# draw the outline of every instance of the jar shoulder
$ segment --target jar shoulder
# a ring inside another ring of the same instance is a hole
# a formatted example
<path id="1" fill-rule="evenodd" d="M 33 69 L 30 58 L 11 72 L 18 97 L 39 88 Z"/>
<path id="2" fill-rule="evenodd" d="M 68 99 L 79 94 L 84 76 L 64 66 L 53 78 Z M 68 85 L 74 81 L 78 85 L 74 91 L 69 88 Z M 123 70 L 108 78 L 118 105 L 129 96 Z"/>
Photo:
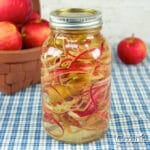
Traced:
<path id="1" fill-rule="evenodd" d="M 111 52 L 110 44 L 109 44 L 107 40 L 101 33 L 93 34 L 75 34 L 57 34 L 51 33 L 51 34 L 44 43 L 42 48 L 43 50 L 44 51 L 50 47 L 55 47 L 53 48 L 59 49 L 64 51 L 65 50 L 77 50 L 79 49 L 81 51 L 86 49 L 97 48 L 104 48 L 106 52 L 107 51 Z"/>

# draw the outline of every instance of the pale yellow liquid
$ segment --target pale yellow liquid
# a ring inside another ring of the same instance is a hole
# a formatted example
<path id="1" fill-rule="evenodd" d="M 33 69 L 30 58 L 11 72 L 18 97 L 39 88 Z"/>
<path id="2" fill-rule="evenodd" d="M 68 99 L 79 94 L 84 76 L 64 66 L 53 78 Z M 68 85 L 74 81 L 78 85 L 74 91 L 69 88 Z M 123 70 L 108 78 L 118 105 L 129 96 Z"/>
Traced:
<path id="1" fill-rule="evenodd" d="M 86 143 L 98 139 L 103 136 L 107 128 L 109 119 L 110 101 L 110 82 L 111 60 L 111 52 L 109 47 L 107 43 L 104 38 L 99 35 L 81 35 L 72 35 L 74 36 L 60 34 L 53 38 L 52 37 L 45 43 L 45 47 L 43 49 L 43 54 L 41 58 L 42 62 L 42 71 L 43 107 L 43 123 L 44 127 L 49 135 L 58 140 L 63 141 L 67 143 Z M 67 70 L 66 73 L 50 73 L 57 68 L 68 68 L 71 66 L 70 59 L 72 63 L 74 58 L 85 50 L 88 49 L 98 47 L 103 43 L 104 52 L 100 53 L 96 51 L 89 52 L 88 55 L 86 52 L 77 62 L 77 71 L 75 70 L 71 72 Z M 91 95 L 86 93 L 92 92 L 95 98 L 97 99 L 95 108 L 88 108 L 91 106 L 86 106 Z M 89 66 L 88 70 L 80 71 L 78 67 L 82 67 L 82 62 Z M 69 57 L 69 61 L 68 60 L 66 64 L 62 61 Z M 48 56 L 48 52 L 49 47 L 51 47 L 50 51 Z M 84 115 L 84 111 L 86 112 Z M 82 114 L 80 117 L 80 113 Z M 85 43 L 83 42 L 88 41 Z M 94 66 L 89 65 L 91 64 Z"/>

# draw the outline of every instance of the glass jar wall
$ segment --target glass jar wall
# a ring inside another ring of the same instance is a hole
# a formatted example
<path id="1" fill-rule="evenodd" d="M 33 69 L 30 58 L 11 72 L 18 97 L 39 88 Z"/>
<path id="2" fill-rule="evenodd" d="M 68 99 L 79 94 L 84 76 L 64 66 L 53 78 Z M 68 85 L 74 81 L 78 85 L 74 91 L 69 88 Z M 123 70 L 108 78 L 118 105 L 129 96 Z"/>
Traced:
<path id="1" fill-rule="evenodd" d="M 62 22 L 60 14 L 59 17 L 60 22 L 56 21 L 55 24 L 51 23 L 52 27 L 52 31 L 50 36 L 45 42 L 42 48 L 41 63 L 42 63 L 41 70 L 42 94 L 43 125 L 49 135 L 55 139 L 69 143 L 84 143 L 92 141 L 97 139 L 101 137 L 106 131 L 108 124 L 109 119 L 110 101 L 110 85 L 111 63 L 111 50 L 106 40 L 102 35 L 100 31 L 102 27 L 101 24 L 96 26 L 88 25 L 88 29 L 85 24 L 84 27 L 78 27 L 78 25 L 84 22 L 83 18 L 87 17 L 86 22 L 91 15 L 87 13 L 84 13 L 88 10 L 82 9 L 76 10 L 76 14 L 77 12 L 83 10 L 78 14 L 81 14 L 76 16 L 71 14 L 72 9 L 66 10 L 65 8 L 65 12 L 62 16 L 63 20 Z M 74 27 L 69 26 L 70 21 L 66 26 L 61 25 L 63 24 L 67 17 L 72 20 L 73 21 L 78 19 L 78 24 Z"/>

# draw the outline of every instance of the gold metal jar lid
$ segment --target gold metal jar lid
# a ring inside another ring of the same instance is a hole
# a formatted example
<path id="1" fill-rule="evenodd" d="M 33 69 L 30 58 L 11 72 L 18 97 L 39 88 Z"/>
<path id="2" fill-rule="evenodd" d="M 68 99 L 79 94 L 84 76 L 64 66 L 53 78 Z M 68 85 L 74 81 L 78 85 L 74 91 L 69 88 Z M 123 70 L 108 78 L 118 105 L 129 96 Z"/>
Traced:
<path id="1" fill-rule="evenodd" d="M 94 28 L 103 26 L 102 25 L 102 16 L 101 12 L 93 9 L 89 9 L 75 8 L 71 8 L 69 9 L 59 9 L 51 12 L 50 15 L 50 25 L 55 28 L 61 29 L 72 30 L 80 30 Z"/>

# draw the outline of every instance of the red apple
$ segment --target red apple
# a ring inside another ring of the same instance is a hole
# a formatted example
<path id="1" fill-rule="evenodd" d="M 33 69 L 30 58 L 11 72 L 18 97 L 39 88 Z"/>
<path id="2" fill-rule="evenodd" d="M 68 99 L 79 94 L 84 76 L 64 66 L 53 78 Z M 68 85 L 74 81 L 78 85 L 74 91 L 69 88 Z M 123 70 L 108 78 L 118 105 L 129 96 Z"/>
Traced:
<path id="1" fill-rule="evenodd" d="M 31 20 L 40 19 L 40 16 L 38 12 L 33 11 L 31 16 L 30 19 Z"/>
<path id="2" fill-rule="evenodd" d="M 30 17 L 33 10 L 32 1 L 33 0 L 0 0 L 0 21 L 9 21 L 14 23 L 15 24 L 23 24 L 28 21 Z"/>
<path id="3" fill-rule="evenodd" d="M 23 37 L 23 43 L 26 48 L 38 47 L 42 46 L 43 43 L 49 35 L 51 30 L 50 31 L 49 22 L 43 19 L 35 19 L 37 20 L 33 20 L 24 25 L 21 32 Z"/>
<path id="4" fill-rule="evenodd" d="M 1 22 L 0 23 L 0 50 L 20 50 L 22 46 L 22 39 L 21 35 L 16 27 L 16 26 L 9 22 L 5 21 Z"/>
<path id="5" fill-rule="evenodd" d="M 128 37 L 120 41 L 119 45 L 118 43 L 117 52 L 119 57 L 123 63 L 128 64 L 137 64 L 143 61 L 147 54 L 147 47 L 144 41 L 139 38 L 132 36 L 130 37 Z"/>

